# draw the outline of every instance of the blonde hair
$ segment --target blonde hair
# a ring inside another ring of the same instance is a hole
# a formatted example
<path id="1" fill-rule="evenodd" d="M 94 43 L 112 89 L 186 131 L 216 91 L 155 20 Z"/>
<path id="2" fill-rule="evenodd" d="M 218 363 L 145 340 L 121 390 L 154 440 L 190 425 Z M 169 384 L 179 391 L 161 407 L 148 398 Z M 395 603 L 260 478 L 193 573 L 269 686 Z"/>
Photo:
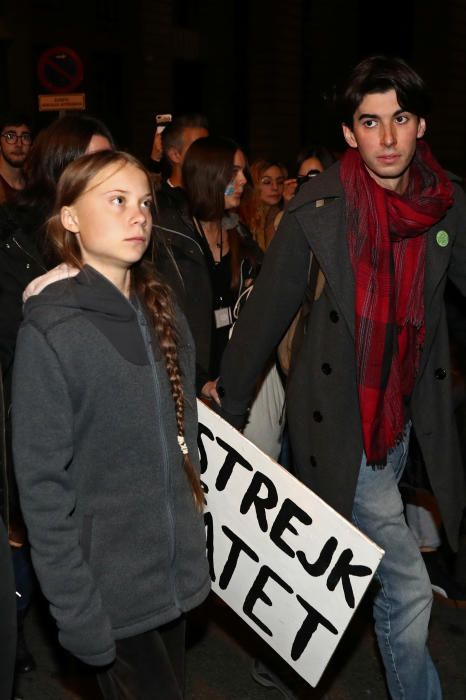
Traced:
<path id="1" fill-rule="evenodd" d="M 266 250 L 275 232 L 274 223 L 275 217 L 282 207 L 278 205 L 270 205 L 261 201 L 259 189 L 260 180 L 268 169 L 275 166 L 281 169 L 285 178 L 287 175 L 286 169 L 279 162 L 262 159 L 258 159 L 251 164 L 250 171 L 253 187 L 245 190 L 239 209 L 241 218 L 249 229 L 255 241 L 264 252 Z"/>

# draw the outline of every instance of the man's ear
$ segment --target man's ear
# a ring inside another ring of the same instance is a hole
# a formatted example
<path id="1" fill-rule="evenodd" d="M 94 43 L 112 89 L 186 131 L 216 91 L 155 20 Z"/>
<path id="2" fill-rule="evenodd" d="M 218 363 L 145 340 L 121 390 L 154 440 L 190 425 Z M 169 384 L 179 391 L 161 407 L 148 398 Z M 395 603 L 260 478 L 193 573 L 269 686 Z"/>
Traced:
<path id="1" fill-rule="evenodd" d="M 350 147 L 353 148 L 357 148 L 358 144 L 354 135 L 353 131 L 344 123 L 342 123 L 342 127 L 343 133 L 345 140 Z"/>
<path id="2" fill-rule="evenodd" d="M 424 118 L 420 118 L 419 120 L 417 132 L 417 138 L 422 138 L 424 135 L 426 131 L 426 126 L 427 128 L 426 122 Z"/>
<path id="3" fill-rule="evenodd" d="M 74 233 L 79 233 L 79 223 L 78 218 L 76 212 L 73 207 L 67 206 L 63 206 L 60 213 L 61 222 L 65 229 Z"/>
<path id="4" fill-rule="evenodd" d="M 177 164 L 181 164 L 182 160 L 182 156 L 180 150 L 175 147 L 171 147 L 167 149 L 166 153 L 168 158 L 170 162 Z"/>

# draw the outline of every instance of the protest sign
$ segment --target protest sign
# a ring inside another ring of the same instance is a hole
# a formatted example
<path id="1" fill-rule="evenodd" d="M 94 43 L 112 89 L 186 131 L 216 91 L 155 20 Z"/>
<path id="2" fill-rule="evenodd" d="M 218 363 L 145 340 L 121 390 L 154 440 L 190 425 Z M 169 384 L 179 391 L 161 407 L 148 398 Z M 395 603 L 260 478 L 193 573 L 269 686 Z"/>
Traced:
<path id="1" fill-rule="evenodd" d="M 199 447 L 202 480 L 206 494 L 205 516 L 208 558 L 214 591 L 233 609 L 313 687 L 317 684 L 366 589 L 383 555 L 383 551 L 300 482 L 266 455 L 202 403 L 198 401 L 199 419 Z"/>

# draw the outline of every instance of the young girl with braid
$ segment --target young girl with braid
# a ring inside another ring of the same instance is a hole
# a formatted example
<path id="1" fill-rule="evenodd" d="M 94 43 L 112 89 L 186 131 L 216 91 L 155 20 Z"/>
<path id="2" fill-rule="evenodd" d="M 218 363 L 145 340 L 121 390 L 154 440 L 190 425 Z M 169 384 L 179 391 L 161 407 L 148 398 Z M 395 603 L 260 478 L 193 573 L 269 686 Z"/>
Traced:
<path id="1" fill-rule="evenodd" d="M 152 200 L 148 175 L 138 161 L 127 154 L 107 151 L 81 157 L 66 168 L 59 181 L 55 209 L 47 230 L 59 259 L 80 273 L 48 285 L 41 293 L 27 299 L 16 351 L 13 400 L 14 452 L 21 502 L 30 537 L 33 561 L 42 588 L 57 623 L 61 644 L 84 662 L 99 667 L 98 681 L 105 698 L 180 700 L 183 696 L 185 613 L 201 603 L 209 593 L 209 579 L 202 519 L 203 497 L 198 470 L 193 344 L 185 319 L 173 305 L 168 289 L 155 278 L 150 263 L 141 259 L 150 241 Z"/>

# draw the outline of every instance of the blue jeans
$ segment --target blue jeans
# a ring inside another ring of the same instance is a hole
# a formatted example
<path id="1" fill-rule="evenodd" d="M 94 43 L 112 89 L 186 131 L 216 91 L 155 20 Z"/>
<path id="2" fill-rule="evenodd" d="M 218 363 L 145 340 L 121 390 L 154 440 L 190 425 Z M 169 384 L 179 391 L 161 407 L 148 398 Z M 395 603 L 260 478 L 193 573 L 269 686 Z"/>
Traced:
<path id="1" fill-rule="evenodd" d="M 361 463 L 353 509 L 353 523 L 371 539 L 386 551 L 375 576 L 379 585 L 374 600 L 375 631 L 385 668 L 388 686 L 392 698 L 398 700 L 440 700 L 442 696 L 439 678 L 426 645 L 432 600 L 432 591 L 430 581 L 417 545 L 406 523 L 398 483 L 406 463 L 409 441 L 409 427 L 401 442 L 390 451 L 386 468 L 380 469 L 368 468 L 364 455 Z"/>

